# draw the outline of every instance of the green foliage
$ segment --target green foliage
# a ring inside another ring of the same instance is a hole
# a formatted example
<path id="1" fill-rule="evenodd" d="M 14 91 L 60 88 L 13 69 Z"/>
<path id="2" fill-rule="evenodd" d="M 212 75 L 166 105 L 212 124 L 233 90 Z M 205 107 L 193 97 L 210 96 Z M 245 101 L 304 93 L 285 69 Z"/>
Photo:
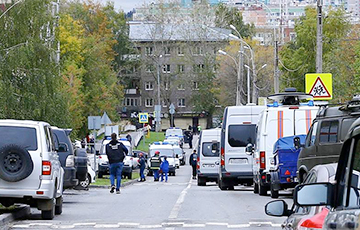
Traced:
<path id="1" fill-rule="evenodd" d="M 139 144 L 136 148 L 136 149 L 141 150 L 147 152 L 149 152 L 149 144 L 154 143 L 152 142 L 163 141 L 165 138 L 165 133 L 163 132 L 150 132 L 150 136 L 145 135 L 145 144 L 143 138 L 139 143 Z"/>
<path id="2" fill-rule="evenodd" d="M 286 44 L 281 48 L 280 55 L 281 62 L 288 68 L 286 69 L 280 66 L 283 73 L 281 81 L 282 83 L 281 87 L 295 87 L 300 91 L 304 91 L 305 87 L 305 73 L 315 73 L 316 67 L 316 9 L 308 7 L 305 11 L 305 15 L 295 22 L 295 31 L 297 35 L 296 40 Z M 349 31 L 349 24 L 345 16 L 345 11 L 339 8 L 335 10 L 330 10 L 323 20 L 323 72 L 329 72 L 333 73 L 334 80 L 342 77 L 339 70 L 341 67 L 341 62 L 334 63 L 335 55 L 340 51 L 339 48 L 342 45 L 341 40 L 346 36 Z M 335 84 L 334 93 L 337 86 Z M 287 69 L 293 70 L 288 72 Z"/>

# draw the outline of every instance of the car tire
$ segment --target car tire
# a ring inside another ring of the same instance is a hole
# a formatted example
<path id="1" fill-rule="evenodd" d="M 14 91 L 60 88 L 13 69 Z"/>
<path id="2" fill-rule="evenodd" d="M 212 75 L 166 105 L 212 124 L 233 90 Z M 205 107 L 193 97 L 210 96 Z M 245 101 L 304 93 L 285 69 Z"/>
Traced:
<path id="1" fill-rule="evenodd" d="M 60 215 L 62 212 L 63 199 L 61 195 L 60 197 L 56 198 L 55 214 L 56 215 Z"/>
<path id="2" fill-rule="evenodd" d="M 230 186 L 228 186 L 227 189 L 230 190 L 234 190 L 234 186 L 232 185 Z"/>
<path id="3" fill-rule="evenodd" d="M 84 190 L 88 189 L 89 186 L 91 182 L 91 177 L 88 173 L 87 176 L 85 180 L 84 181 L 80 181 L 78 185 L 79 186 L 83 189 L 86 189 Z"/>
<path id="4" fill-rule="evenodd" d="M 218 185 L 221 190 L 227 190 L 227 185 L 226 187 L 221 179 L 219 179 L 219 181 Z"/>
<path id="5" fill-rule="evenodd" d="M 254 188 L 253 192 L 256 194 L 260 193 L 259 192 L 259 187 L 257 183 L 254 183 Z"/>
<path id="6" fill-rule="evenodd" d="M 41 216 L 43 220 L 52 220 L 54 218 L 55 214 L 56 203 L 56 199 L 55 198 L 51 199 L 53 200 L 53 204 L 51 210 L 42 210 L 41 212 Z"/>
<path id="7" fill-rule="evenodd" d="M 6 181 L 11 182 L 16 182 L 24 179 L 28 177 L 32 172 L 34 167 L 33 162 L 29 153 L 25 148 L 15 144 L 10 144 L 4 146 L 0 148 L 0 178 Z"/>
<path id="8" fill-rule="evenodd" d="M 201 177 L 198 177 L 197 180 L 197 185 L 200 186 L 206 186 L 206 179 Z"/>
<path id="9" fill-rule="evenodd" d="M 272 184 L 271 183 L 270 190 L 270 194 L 271 198 L 278 198 L 279 196 L 279 191 L 275 190 L 274 189 Z"/>
<path id="10" fill-rule="evenodd" d="M 267 194 L 267 188 L 266 187 L 261 185 L 260 183 L 259 186 L 259 195 L 262 196 L 266 196 Z"/>

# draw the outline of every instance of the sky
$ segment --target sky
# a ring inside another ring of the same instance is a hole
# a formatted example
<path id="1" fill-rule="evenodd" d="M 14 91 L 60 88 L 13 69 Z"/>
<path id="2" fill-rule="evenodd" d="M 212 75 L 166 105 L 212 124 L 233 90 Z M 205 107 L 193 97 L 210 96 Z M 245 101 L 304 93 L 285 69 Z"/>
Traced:
<path id="1" fill-rule="evenodd" d="M 132 10 L 133 8 L 141 6 L 144 2 L 146 3 L 150 3 L 155 1 L 153 0 L 96 0 L 101 3 L 106 4 L 106 2 L 110 1 L 114 2 L 115 9 L 117 10 L 121 9 L 125 11 L 123 12 L 128 12 Z"/>

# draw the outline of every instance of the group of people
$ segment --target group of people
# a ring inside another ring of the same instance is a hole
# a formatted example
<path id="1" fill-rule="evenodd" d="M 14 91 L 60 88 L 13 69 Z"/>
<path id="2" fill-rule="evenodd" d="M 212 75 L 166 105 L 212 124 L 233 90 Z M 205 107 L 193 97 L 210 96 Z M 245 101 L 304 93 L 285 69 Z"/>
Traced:
<path id="1" fill-rule="evenodd" d="M 154 178 L 154 181 L 159 181 L 161 175 L 161 182 L 163 182 L 165 176 L 165 182 L 169 181 L 168 180 L 169 164 L 169 163 L 166 156 L 163 157 L 163 160 L 161 160 L 159 151 L 155 151 L 155 155 L 150 159 L 150 169 L 152 170 Z"/>

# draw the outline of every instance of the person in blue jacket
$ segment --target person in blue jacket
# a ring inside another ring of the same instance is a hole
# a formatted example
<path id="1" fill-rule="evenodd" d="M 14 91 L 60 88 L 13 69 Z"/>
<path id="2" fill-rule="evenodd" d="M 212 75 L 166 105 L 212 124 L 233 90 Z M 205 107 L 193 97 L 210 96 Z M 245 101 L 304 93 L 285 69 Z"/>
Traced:
<path id="1" fill-rule="evenodd" d="M 145 158 L 143 154 L 144 153 L 139 153 L 139 158 L 138 162 L 139 160 L 140 170 L 140 180 L 138 181 L 142 182 L 146 181 L 144 173 L 145 167 L 146 166 L 145 163 Z"/>
<path id="2" fill-rule="evenodd" d="M 167 158 L 168 157 L 164 156 L 163 160 L 160 166 L 161 176 L 161 182 L 163 182 L 164 178 L 163 178 L 165 175 L 165 182 L 169 181 L 168 180 L 169 164 L 168 160 L 167 162 Z"/>

